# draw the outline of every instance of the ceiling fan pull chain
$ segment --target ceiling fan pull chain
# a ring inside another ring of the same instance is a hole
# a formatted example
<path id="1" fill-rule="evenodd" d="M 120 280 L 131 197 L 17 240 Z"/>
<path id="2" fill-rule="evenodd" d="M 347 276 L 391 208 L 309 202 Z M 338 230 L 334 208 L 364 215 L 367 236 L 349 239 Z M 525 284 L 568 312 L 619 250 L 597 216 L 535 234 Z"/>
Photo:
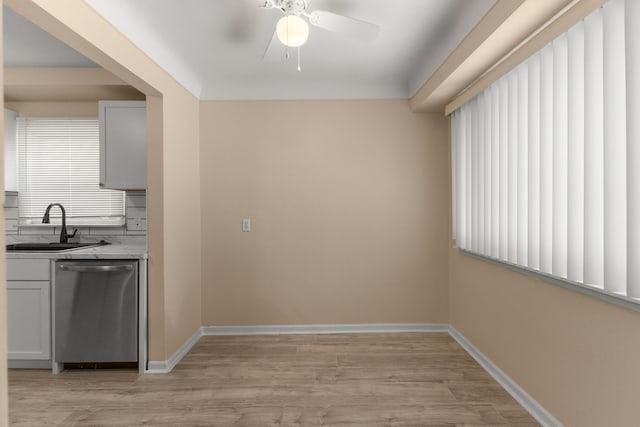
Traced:
<path id="1" fill-rule="evenodd" d="M 301 71 L 300 60 L 300 47 L 297 48 L 298 52 L 298 63 L 297 70 L 300 71 Z"/>

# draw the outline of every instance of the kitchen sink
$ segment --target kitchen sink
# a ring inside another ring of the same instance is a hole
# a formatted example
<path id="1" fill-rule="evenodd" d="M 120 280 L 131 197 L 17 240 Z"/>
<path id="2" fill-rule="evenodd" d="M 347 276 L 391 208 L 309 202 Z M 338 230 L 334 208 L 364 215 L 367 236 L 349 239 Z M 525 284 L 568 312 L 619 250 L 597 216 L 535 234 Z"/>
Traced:
<path id="1" fill-rule="evenodd" d="M 78 242 L 60 243 L 56 242 L 48 243 L 39 242 L 33 243 L 19 243 L 6 245 L 6 252 L 55 252 L 99 246 L 108 244 L 110 243 L 102 241 L 95 243 L 76 243 Z"/>

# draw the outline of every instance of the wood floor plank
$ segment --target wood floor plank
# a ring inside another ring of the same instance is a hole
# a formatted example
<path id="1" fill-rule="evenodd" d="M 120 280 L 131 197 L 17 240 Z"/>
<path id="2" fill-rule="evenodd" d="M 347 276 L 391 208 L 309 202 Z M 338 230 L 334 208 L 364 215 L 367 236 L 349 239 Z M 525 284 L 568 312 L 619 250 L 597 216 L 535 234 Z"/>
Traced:
<path id="1" fill-rule="evenodd" d="M 386 334 L 279 335 L 203 337 L 172 373 L 165 375 L 139 375 L 132 370 L 66 371 L 56 377 L 44 370 L 11 370 L 9 374 L 10 420 L 12 426 L 135 426 L 139 425 L 204 426 L 506 426 L 527 427 L 539 424 L 520 406 L 447 334 L 403 333 Z"/>

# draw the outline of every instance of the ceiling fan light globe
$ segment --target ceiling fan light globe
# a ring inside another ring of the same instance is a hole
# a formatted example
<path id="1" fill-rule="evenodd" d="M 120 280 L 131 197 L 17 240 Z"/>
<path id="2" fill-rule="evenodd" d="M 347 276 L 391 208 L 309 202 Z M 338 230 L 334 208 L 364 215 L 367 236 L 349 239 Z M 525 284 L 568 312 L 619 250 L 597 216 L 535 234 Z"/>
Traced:
<path id="1" fill-rule="evenodd" d="M 286 15 L 279 20 L 276 27 L 276 34 L 281 43 L 289 47 L 298 47 L 303 45 L 308 40 L 309 32 L 309 26 L 303 19 L 295 15 Z"/>

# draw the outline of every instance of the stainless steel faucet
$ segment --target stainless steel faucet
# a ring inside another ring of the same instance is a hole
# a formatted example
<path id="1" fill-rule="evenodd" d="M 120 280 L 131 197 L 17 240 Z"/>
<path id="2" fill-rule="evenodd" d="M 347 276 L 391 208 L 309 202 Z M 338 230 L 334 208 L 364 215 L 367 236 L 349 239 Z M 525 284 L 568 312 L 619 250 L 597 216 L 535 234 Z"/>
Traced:
<path id="1" fill-rule="evenodd" d="M 66 213 L 64 208 L 61 204 L 57 203 L 49 204 L 45 211 L 42 221 L 42 223 L 50 223 L 50 210 L 53 206 L 57 206 L 61 209 L 62 215 L 62 223 L 60 237 L 60 243 L 68 243 L 68 238 L 73 238 L 76 234 L 78 230 L 76 228 L 72 234 L 67 234 L 66 223 Z"/>

